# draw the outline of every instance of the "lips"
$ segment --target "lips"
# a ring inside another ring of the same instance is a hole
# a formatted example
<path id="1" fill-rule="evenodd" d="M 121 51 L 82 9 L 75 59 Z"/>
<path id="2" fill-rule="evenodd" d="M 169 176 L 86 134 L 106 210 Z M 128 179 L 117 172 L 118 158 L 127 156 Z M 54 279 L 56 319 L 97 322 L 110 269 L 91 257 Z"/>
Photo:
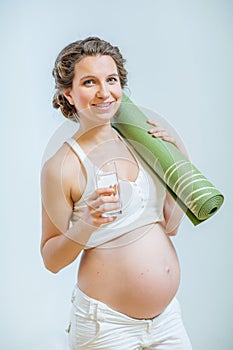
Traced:
<path id="1" fill-rule="evenodd" d="M 112 102 L 107 102 L 103 103 L 93 104 L 93 106 L 99 109 L 104 110 L 109 108 L 114 102 L 115 101 L 110 101 Z"/>

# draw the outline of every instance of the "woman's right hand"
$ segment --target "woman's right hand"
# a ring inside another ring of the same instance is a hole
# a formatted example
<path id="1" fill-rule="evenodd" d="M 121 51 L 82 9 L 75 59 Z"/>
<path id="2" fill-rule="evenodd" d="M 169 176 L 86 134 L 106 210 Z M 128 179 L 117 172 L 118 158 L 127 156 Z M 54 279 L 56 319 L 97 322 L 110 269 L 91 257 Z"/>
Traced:
<path id="1" fill-rule="evenodd" d="M 98 189 L 87 199 L 85 208 L 83 214 L 80 213 L 81 217 L 71 226 L 70 223 L 73 212 L 73 204 L 80 199 L 84 189 L 81 185 L 77 187 L 77 176 L 81 171 L 81 164 L 77 161 L 77 157 L 71 152 L 67 157 L 67 147 L 65 144 L 64 147 L 44 164 L 42 171 L 41 178 L 42 212 L 42 225 L 41 252 L 46 268 L 55 273 L 74 261 L 86 245 L 92 233 L 100 226 L 116 220 L 117 216 L 109 217 L 102 217 L 103 213 L 116 209 L 120 207 L 119 199 L 115 197 L 113 188 L 102 188 Z M 76 194 L 75 200 L 71 194 Z"/>
<path id="2" fill-rule="evenodd" d="M 101 226 L 101 225 L 115 221 L 117 218 L 117 216 L 104 217 L 103 214 L 110 211 L 120 209 L 120 199 L 114 196 L 114 188 L 98 188 L 87 200 L 87 206 L 82 217 L 83 220 L 90 225 L 97 227 Z"/>

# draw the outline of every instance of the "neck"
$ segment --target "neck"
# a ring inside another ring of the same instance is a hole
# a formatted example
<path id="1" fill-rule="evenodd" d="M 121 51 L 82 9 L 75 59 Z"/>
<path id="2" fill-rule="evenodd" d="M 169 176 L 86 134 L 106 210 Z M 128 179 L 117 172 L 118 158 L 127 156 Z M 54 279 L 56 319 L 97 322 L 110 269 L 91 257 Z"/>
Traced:
<path id="1" fill-rule="evenodd" d="M 106 122 L 108 123 L 94 125 L 92 124 L 88 126 L 86 124 L 85 126 L 80 123 L 80 126 L 78 131 L 76 135 L 75 135 L 81 143 L 97 144 L 100 143 L 110 140 L 117 139 L 116 133 L 113 130 L 110 122 Z"/>

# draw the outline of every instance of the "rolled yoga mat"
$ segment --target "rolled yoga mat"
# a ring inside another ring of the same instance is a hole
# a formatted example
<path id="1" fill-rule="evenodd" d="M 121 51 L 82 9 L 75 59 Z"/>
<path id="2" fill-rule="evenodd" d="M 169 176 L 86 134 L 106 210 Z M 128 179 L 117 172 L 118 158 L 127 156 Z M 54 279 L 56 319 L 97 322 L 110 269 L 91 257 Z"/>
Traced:
<path id="1" fill-rule="evenodd" d="M 152 169 L 156 173 L 167 188 L 170 193 L 177 202 L 194 225 L 201 223 L 216 213 L 223 203 L 224 197 L 186 157 L 180 152 L 176 146 L 159 138 L 155 138 L 147 131 L 152 128 L 146 121 L 148 119 L 142 111 L 135 105 L 131 101 L 125 94 L 123 94 L 122 101 L 120 108 L 112 122 L 113 127 L 129 142 L 141 157 Z"/>

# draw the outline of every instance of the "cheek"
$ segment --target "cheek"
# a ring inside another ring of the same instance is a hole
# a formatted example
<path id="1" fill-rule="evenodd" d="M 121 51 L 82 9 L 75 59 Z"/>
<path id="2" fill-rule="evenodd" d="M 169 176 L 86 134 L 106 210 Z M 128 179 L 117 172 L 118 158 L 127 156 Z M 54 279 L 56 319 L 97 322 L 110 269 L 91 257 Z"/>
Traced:
<path id="1" fill-rule="evenodd" d="M 91 96 L 88 95 L 91 95 L 86 92 L 84 94 L 83 92 L 79 92 L 77 95 L 76 99 L 75 100 L 75 105 L 77 110 L 83 109 L 87 108 L 89 103 L 91 99 Z"/>
<path id="2" fill-rule="evenodd" d="M 120 85 L 118 86 L 117 86 L 114 88 L 113 88 L 112 92 L 115 96 L 117 99 L 121 99 L 122 97 L 122 89 Z"/>

